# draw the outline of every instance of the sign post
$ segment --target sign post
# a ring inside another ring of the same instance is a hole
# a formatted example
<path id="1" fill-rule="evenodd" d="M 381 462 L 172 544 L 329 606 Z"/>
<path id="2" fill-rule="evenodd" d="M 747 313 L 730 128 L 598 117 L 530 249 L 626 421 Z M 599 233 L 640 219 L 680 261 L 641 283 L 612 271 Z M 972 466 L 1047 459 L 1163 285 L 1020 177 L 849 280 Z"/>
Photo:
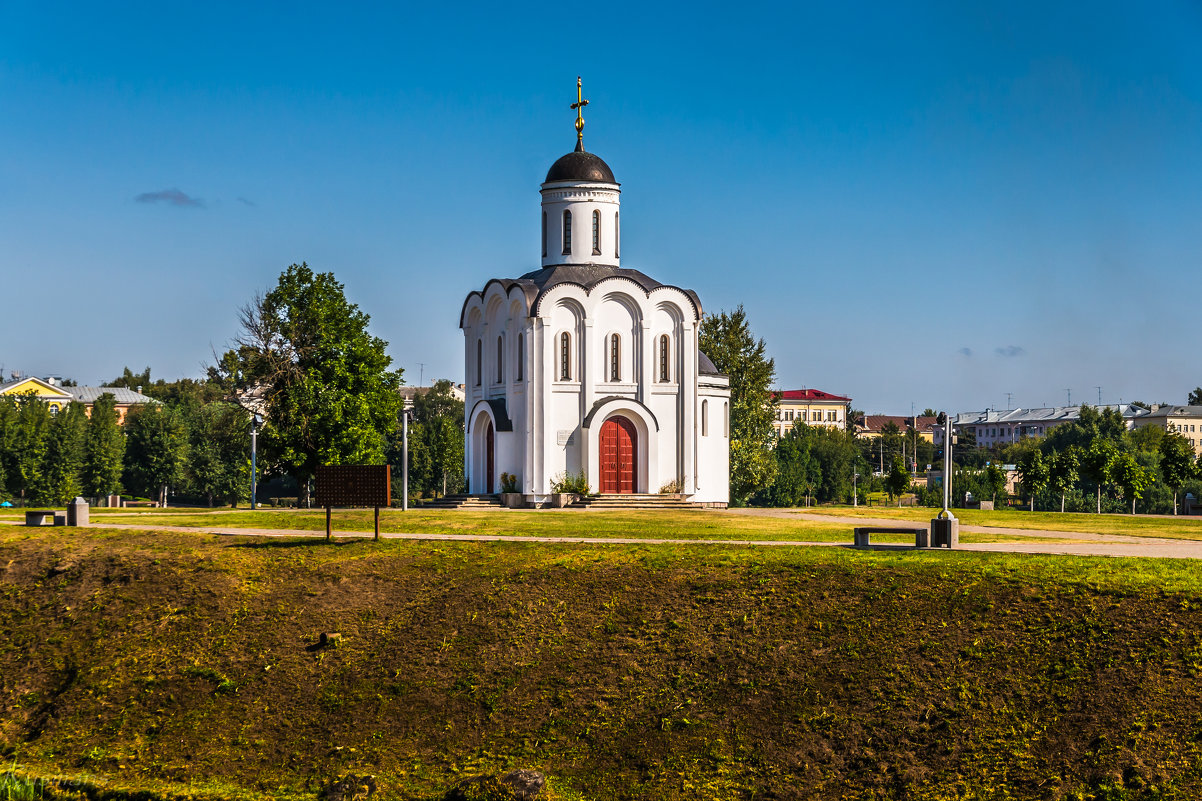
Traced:
<path id="1" fill-rule="evenodd" d="M 379 508 L 391 504 L 391 474 L 389 465 L 327 465 L 318 467 L 316 474 L 316 501 L 318 506 L 324 506 L 326 510 L 326 527 L 327 541 L 332 537 L 332 507 L 374 507 L 374 539 L 379 540 Z"/>

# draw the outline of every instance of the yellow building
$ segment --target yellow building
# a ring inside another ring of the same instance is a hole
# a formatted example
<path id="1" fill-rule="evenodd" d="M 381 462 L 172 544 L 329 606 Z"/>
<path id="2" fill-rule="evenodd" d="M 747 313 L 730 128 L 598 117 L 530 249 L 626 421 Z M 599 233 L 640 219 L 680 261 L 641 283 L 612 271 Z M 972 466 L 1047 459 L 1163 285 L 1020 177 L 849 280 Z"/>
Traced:
<path id="1" fill-rule="evenodd" d="M 119 423 L 123 423 L 128 409 L 132 406 L 159 402 L 129 388 L 115 387 L 64 386 L 58 383 L 57 379 L 47 378 L 28 377 L 0 383 L 0 395 L 21 396 L 32 396 L 47 403 L 50 407 L 51 414 L 56 414 L 69 403 L 74 401 L 82 403 L 89 417 L 96 400 L 103 394 L 113 395 Z"/>
<path id="2" fill-rule="evenodd" d="M 867 415 L 855 421 L 855 432 L 857 437 L 864 438 L 877 438 L 881 436 L 884 429 L 891 423 L 895 425 L 901 434 L 907 434 L 912 430 L 916 429 L 919 437 L 926 442 L 934 442 L 934 429 L 938 420 L 932 416 Z"/>
<path id="3" fill-rule="evenodd" d="M 47 403 L 50 407 L 52 414 L 56 414 L 64 407 L 74 399 L 67 387 L 59 386 L 56 381 L 33 377 L 27 377 L 0 383 L 0 395 L 19 396 L 32 396 Z"/>
<path id="4" fill-rule="evenodd" d="M 1155 426 L 1181 435 L 1193 448 L 1196 455 L 1202 455 L 1202 406 L 1160 405 L 1153 405 L 1149 412 L 1134 419 L 1133 427 Z"/>
<path id="5" fill-rule="evenodd" d="M 813 426 L 837 428 L 846 428 L 851 399 L 818 390 L 806 389 L 777 391 L 774 393 L 777 403 L 777 413 L 774 428 L 778 437 L 782 437 L 798 422 Z"/>

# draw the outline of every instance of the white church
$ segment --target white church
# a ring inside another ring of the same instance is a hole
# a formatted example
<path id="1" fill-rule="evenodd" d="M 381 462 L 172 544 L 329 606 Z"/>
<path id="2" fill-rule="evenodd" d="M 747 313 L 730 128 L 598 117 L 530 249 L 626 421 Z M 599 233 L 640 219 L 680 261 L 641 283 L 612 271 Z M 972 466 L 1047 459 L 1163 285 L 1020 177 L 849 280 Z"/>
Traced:
<path id="1" fill-rule="evenodd" d="M 465 298 L 459 321 L 465 339 L 465 468 L 469 493 L 499 493 L 502 472 L 513 475 L 528 504 L 542 505 L 552 492 L 552 483 L 568 474 L 584 474 L 593 493 L 612 494 L 678 492 L 691 503 L 724 506 L 729 494 L 729 381 L 697 347 L 702 308 L 697 294 L 620 265 L 620 185 L 605 160 L 583 149 L 583 105 L 578 83 L 577 148 L 553 163 L 541 187 L 542 267 L 515 278 L 494 278 Z"/>

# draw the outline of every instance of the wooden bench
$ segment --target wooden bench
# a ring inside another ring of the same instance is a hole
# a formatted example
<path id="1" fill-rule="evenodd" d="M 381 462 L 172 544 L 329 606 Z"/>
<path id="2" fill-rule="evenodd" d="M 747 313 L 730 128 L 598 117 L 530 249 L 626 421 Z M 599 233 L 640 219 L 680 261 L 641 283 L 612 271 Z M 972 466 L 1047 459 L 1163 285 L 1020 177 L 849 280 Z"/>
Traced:
<path id="1" fill-rule="evenodd" d="M 929 547 L 930 539 L 929 530 L 924 527 L 854 527 L 854 545 L 858 547 L 870 546 L 870 534 L 911 534 L 915 536 L 915 548 L 924 548 Z"/>
<path id="2" fill-rule="evenodd" d="M 25 515 L 25 525 L 29 526 L 59 525 L 66 526 L 66 511 L 42 510 L 26 510 Z"/>

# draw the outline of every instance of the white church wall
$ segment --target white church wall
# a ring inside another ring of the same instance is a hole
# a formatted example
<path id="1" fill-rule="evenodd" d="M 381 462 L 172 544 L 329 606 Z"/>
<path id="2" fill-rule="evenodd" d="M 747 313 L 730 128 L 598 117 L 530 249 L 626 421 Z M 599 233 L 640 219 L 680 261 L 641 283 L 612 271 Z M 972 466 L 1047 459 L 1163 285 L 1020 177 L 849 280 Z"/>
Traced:
<path id="1" fill-rule="evenodd" d="M 588 188 L 562 182 L 552 182 L 543 185 L 541 192 L 543 198 L 542 209 L 546 216 L 546 234 L 545 253 L 542 259 L 543 266 L 559 264 L 580 264 L 589 263 L 619 266 L 620 231 L 619 208 L 620 190 L 616 184 L 591 184 Z M 571 212 L 571 253 L 564 253 L 564 211 Z M 599 233 L 599 248 L 593 248 L 593 211 L 598 212 Z"/>
<path id="2" fill-rule="evenodd" d="M 729 380 L 724 377 L 705 375 L 699 377 L 698 388 L 697 486 L 692 501 L 700 503 L 728 503 L 729 492 Z"/>

